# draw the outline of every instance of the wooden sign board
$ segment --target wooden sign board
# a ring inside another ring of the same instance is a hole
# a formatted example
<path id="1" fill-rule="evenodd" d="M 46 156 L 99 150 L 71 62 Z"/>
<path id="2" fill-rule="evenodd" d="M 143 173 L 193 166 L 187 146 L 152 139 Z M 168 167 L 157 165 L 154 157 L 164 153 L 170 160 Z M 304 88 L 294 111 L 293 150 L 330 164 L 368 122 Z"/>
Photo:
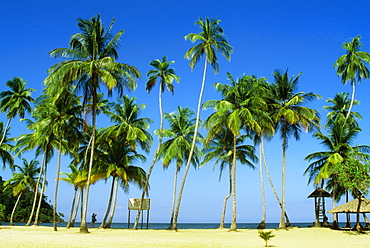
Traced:
<path id="1" fill-rule="evenodd" d="M 128 209 L 133 210 L 138 210 L 140 206 L 141 199 L 139 199 L 129 198 L 128 203 Z M 150 208 L 150 199 L 144 199 L 141 210 L 149 210 Z"/>

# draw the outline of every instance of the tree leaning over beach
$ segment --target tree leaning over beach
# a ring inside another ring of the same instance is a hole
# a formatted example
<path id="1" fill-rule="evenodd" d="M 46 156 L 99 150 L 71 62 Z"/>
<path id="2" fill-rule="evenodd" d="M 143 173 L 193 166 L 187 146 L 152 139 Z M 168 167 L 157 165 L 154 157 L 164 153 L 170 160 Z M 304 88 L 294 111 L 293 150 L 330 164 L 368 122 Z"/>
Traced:
<path id="1" fill-rule="evenodd" d="M 174 229 L 177 230 L 177 222 L 183 190 L 185 185 L 186 178 L 191 162 L 193 154 L 200 122 L 200 115 L 202 100 L 205 84 L 207 68 L 207 64 L 209 63 L 213 69 L 216 75 L 219 71 L 219 67 L 217 55 L 219 51 L 229 62 L 233 48 L 228 43 L 225 37 L 223 29 L 219 26 L 220 20 L 205 18 L 205 20 L 200 18 L 195 24 L 200 26 L 201 30 L 200 34 L 192 33 L 185 36 L 185 40 L 189 39 L 192 43 L 200 41 L 198 44 L 191 48 L 186 52 L 184 57 L 190 60 L 190 66 L 192 70 L 199 60 L 205 55 L 202 83 L 201 86 L 198 102 L 194 135 L 190 152 L 189 157 L 186 164 L 182 181 L 179 192 L 178 197 L 174 219 Z"/>
<path id="2" fill-rule="evenodd" d="M 282 141 L 282 194 L 281 198 L 282 208 L 279 228 L 286 228 L 285 219 L 285 182 L 286 160 L 286 153 L 288 146 L 288 138 L 292 136 L 298 141 L 301 129 L 304 129 L 306 132 L 311 131 L 315 128 L 319 128 L 319 121 L 320 121 L 318 112 L 312 109 L 301 106 L 308 101 L 312 101 L 316 98 L 320 98 L 320 96 L 312 93 L 296 92 L 299 78 L 301 74 L 297 76 L 288 77 L 288 70 L 286 70 L 284 74 L 277 71 L 274 72 L 274 77 L 275 81 L 272 85 L 272 96 L 275 101 L 272 118 L 276 125 L 275 130 L 279 130 Z"/>
<path id="3" fill-rule="evenodd" d="M 69 84 L 74 84 L 83 94 L 83 105 L 91 102 L 92 114 L 92 121 L 91 150 L 88 171 L 88 175 L 85 190 L 83 211 L 81 221 L 80 233 L 88 233 L 86 222 L 87 207 L 89 195 L 89 191 L 91 171 L 93 164 L 95 141 L 96 113 L 97 109 L 97 94 L 100 89 L 101 84 L 106 85 L 108 92 L 108 96 L 111 96 L 113 89 L 117 90 L 119 95 L 122 95 L 124 89 L 134 90 L 136 87 L 136 79 L 140 77 L 140 73 L 135 67 L 125 64 L 116 62 L 118 55 L 117 49 L 123 32 L 123 29 L 113 36 L 110 32 L 115 20 L 112 20 L 107 30 L 105 31 L 100 15 L 93 17 L 89 20 L 78 19 L 78 25 L 82 32 L 70 37 L 69 48 L 62 48 L 54 49 L 49 53 L 51 57 L 67 59 L 49 68 L 48 72 L 49 76 L 45 79 L 44 83 L 59 88 Z"/>
<path id="4" fill-rule="evenodd" d="M 158 59 L 152 60 L 149 64 L 156 69 L 151 69 L 147 74 L 148 80 L 146 84 L 146 89 L 149 94 L 159 79 L 159 93 L 158 97 L 159 105 L 160 120 L 160 124 L 157 149 L 155 152 L 154 157 L 150 166 L 148 170 L 147 177 L 141 197 L 142 201 L 140 203 L 135 222 L 133 229 L 137 229 L 137 227 L 140 217 L 142 205 L 145 194 L 148 190 L 149 180 L 153 169 L 155 164 L 158 159 L 158 154 L 160 147 L 162 143 L 163 115 L 162 104 L 162 95 L 166 87 L 173 95 L 174 91 L 173 81 L 180 82 L 180 77 L 177 76 L 174 69 L 169 67 L 175 62 L 173 61 L 167 61 L 167 57 L 163 55 L 162 61 Z"/>

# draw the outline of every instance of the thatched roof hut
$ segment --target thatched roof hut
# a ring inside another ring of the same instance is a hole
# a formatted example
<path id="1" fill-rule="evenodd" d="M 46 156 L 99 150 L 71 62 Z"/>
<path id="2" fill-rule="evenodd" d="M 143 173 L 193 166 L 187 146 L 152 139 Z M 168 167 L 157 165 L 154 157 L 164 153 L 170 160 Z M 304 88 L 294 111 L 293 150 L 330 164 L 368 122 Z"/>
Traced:
<path id="1" fill-rule="evenodd" d="M 331 197 L 331 194 L 326 191 L 325 190 L 321 188 L 318 188 L 312 192 L 308 197 L 308 198 L 317 197 Z"/>
<path id="2" fill-rule="evenodd" d="M 358 199 L 355 199 L 347 203 L 343 204 L 328 211 L 328 213 L 357 213 L 358 201 Z M 361 200 L 360 213 L 370 213 L 370 200 L 368 199 L 362 198 Z"/>

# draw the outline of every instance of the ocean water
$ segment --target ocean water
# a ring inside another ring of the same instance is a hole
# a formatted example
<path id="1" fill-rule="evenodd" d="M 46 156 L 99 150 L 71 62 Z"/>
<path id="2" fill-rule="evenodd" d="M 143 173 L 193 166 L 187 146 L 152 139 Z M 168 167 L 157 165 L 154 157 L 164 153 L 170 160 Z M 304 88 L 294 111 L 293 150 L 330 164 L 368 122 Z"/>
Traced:
<path id="1" fill-rule="evenodd" d="M 177 228 L 180 229 L 216 229 L 219 227 L 219 223 L 178 223 Z M 148 223 L 148 229 L 167 229 L 170 225 L 167 223 Z M 256 229 L 259 223 L 237 223 L 237 229 Z M 122 229 L 128 229 L 128 223 L 112 223 L 111 228 Z M 312 221 L 311 223 L 291 223 L 292 226 L 298 226 L 302 228 L 306 228 L 312 225 Z M 266 229 L 277 229 L 280 223 L 266 223 Z M 139 223 L 138 228 L 146 229 L 147 227 L 146 223 Z M 53 226 L 53 223 L 39 223 L 40 226 Z M 58 223 L 57 227 L 66 227 L 66 223 Z M 16 222 L 15 225 L 20 226 L 26 225 L 24 224 L 26 223 Z M 3 226 L 9 225 L 9 222 L 1 222 Z M 229 228 L 231 223 L 225 223 L 225 228 Z M 79 227 L 81 223 L 76 222 L 74 227 Z M 97 222 L 94 227 L 97 228 L 101 223 Z M 130 228 L 132 228 L 134 223 L 130 223 Z M 339 224 L 344 227 L 345 223 L 340 223 Z M 91 223 L 87 223 L 89 228 Z"/>

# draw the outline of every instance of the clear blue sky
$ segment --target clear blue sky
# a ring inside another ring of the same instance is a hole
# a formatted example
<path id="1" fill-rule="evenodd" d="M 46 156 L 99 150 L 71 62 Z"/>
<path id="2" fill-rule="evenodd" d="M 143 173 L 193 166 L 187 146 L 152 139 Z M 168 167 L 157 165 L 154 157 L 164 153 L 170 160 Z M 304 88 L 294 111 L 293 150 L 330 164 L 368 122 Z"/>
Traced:
<path id="1" fill-rule="evenodd" d="M 366 1 L 212 1 L 145 1 L 141 0 L 133 1 L 69 1 L 18 1 L 2 0 L 0 4 L 1 45 L 0 91 L 6 90 L 5 82 L 16 76 L 28 81 L 28 86 L 36 89 L 34 97 L 40 96 L 47 69 L 59 61 L 48 56 L 48 52 L 56 48 L 67 47 L 70 36 L 78 32 L 77 17 L 88 19 L 99 13 L 107 27 L 112 19 L 117 18 L 112 33 L 125 29 L 119 51 L 119 61 L 137 67 L 144 76 L 138 82 L 137 90 L 128 94 L 137 97 L 137 102 L 148 104 L 143 116 L 152 118 L 155 122 L 149 131 L 158 129 L 158 106 L 156 89 L 149 96 L 145 90 L 146 74 L 150 68 L 149 62 L 165 55 L 171 60 L 176 60 L 174 67 L 182 82 L 175 86 L 175 95 L 164 94 L 164 112 L 175 111 L 178 105 L 195 109 L 201 81 L 202 62 L 192 71 L 183 55 L 193 44 L 183 39 L 186 34 L 200 31 L 194 24 L 198 17 L 218 18 L 234 51 L 230 63 L 220 56 L 220 73 L 216 75 L 208 71 L 204 100 L 215 99 L 219 97 L 212 87 L 215 82 L 227 83 L 225 72 L 230 72 L 235 78 L 245 74 L 266 77 L 272 82 L 272 72 L 277 69 L 283 71 L 289 68 L 289 75 L 296 75 L 303 71 L 298 90 L 320 94 L 324 99 L 310 103 L 309 107 L 319 110 L 324 120 L 326 114 L 322 108 L 325 104 L 325 99 L 333 97 L 337 92 L 352 91 L 349 85 L 342 85 L 333 68 L 334 61 L 345 53 L 341 44 L 360 34 L 364 50 L 370 53 L 370 3 Z M 209 164 L 198 170 L 191 168 L 185 188 L 178 222 L 219 222 L 223 199 L 228 193 L 227 173 L 218 181 L 219 170 L 212 171 L 213 164 Z M 323 149 L 317 141 L 309 134 L 302 133 L 300 142 L 289 140 L 287 167 L 286 210 L 292 222 L 314 221 L 313 200 L 306 197 L 314 189 L 312 185 L 307 186 L 307 177 L 302 174 L 308 164 L 302 159 L 310 153 Z M 258 171 L 240 165 L 237 170 L 237 222 L 259 222 L 261 218 L 261 202 L 259 176 Z M 152 201 L 151 222 L 168 222 L 170 217 L 172 186 L 174 167 L 164 171 L 158 162 L 152 175 L 150 197 Z M 353 108 L 364 116 L 360 124 L 363 130 L 356 140 L 356 144 L 368 144 L 370 116 L 367 110 L 370 105 L 369 95 L 370 83 L 367 79 L 357 87 L 356 99 L 362 104 Z M 277 136 L 266 145 L 267 159 L 276 187 L 280 194 L 281 174 L 281 142 Z M 110 182 L 92 185 L 88 211 L 98 213 L 98 222 L 102 219 L 106 208 Z M 133 186 L 129 194 L 120 193 L 114 222 L 127 222 L 127 198 L 139 198 L 141 192 Z M 58 210 L 68 216 L 73 190 L 71 186 L 61 182 Z M 278 222 L 280 214 L 279 207 L 266 182 L 267 212 L 267 222 Z M 56 160 L 49 164 L 48 175 L 49 186 L 46 192 L 50 200 L 53 196 Z M 27 132 L 25 125 L 14 120 L 12 126 L 11 134 L 15 136 Z M 141 165 L 145 170 L 149 166 L 153 154 L 149 154 L 147 163 Z M 69 160 L 64 158 L 62 171 L 66 173 Z M 8 170 L 0 173 L 6 181 L 11 176 Z M 99 126 L 110 125 L 100 118 Z M 230 205 L 226 221 L 230 221 Z M 202 118 L 206 117 L 209 112 L 202 112 Z M 5 121 L 5 116 L 1 115 L 0 120 Z M 332 202 L 327 201 L 329 210 Z"/>

